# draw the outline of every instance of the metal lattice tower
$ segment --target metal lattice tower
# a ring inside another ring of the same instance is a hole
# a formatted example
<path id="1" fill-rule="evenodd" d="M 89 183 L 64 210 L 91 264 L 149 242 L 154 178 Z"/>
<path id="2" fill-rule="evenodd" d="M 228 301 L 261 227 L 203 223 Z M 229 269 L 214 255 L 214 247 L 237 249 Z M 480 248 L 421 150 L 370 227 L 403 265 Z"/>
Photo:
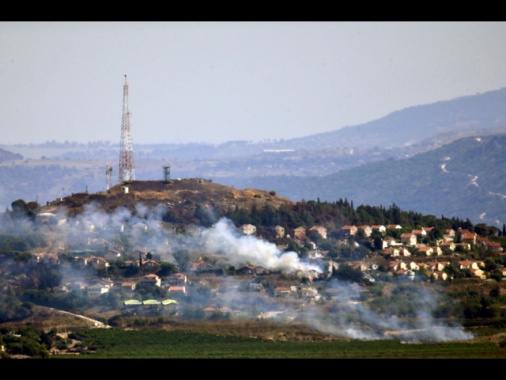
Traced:
<path id="1" fill-rule="evenodd" d="M 125 83 L 123 87 L 123 107 L 122 122 L 120 146 L 119 171 L 119 183 L 122 183 L 126 181 L 135 180 L 134 162 L 132 142 L 130 131 L 130 113 L 128 109 L 128 86 L 125 74 Z"/>

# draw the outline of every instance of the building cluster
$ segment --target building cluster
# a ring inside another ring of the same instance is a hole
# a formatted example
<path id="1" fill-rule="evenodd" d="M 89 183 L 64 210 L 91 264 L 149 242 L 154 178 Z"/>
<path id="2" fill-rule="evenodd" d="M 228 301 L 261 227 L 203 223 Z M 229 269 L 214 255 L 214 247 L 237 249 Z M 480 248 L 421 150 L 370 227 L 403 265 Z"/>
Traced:
<path id="1" fill-rule="evenodd" d="M 94 298 L 119 289 L 122 295 L 125 313 L 137 313 L 140 309 L 176 311 L 181 301 L 191 294 L 193 288 L 188 276 L 195 279 L 204 274 L 220 273 L 229 276 L 243 276 L 240 280 L 244 285 L 242 291 L 265 292 L 268 287 L 273 298 L 294 298 L 309 303 L 333 298 L 332 289 L 326 289 L 323 280 L 332 278 L 334 273 L 343 265 L 362 273 L 363 277 L 373 282 L 379 273 L 411 280 L 422 274 L 435 281 L 451 280 L 451 272 L 444 269 L 451 265 L 460 270 L 468 270 L 472 277 L 485 280 L 489 277 L 483 260 L 464 259 L 466 252 L 480 246 L 490 255 L 503 256 L 504 252 L 500 244 L 467 230 L 445 230 L 442 238 L 436 240 L 427 238 L 433 228 L 425 227 L 407 232 L 399 225 L 347 225 L 342 227 L 336 245 L 351 245 L 358 248 L 358 236 L 370 241 L 380 239 L 381 247 L 376 247 L 375 253 L 358 260 L 342 260 L 330 257 L 329 251 L 322 249 L 308 237 L 317 232 L 322 241 L 327 241 L 329 233 L 325 227 L 318 226 L 294 228 L 289 235 L 282 226 L 274 227 L 275 239 L 290 239 L 300 246 L 311 247 L 303 258 L 310 263 L 318 263 L 323 268 L 322 272 L 293 273 L 292 284 L 278 284 L 270 275 L 276 273 L 267 268 L 249 263 L 232 269 L 225 257 L 208 258 L 205 253 L 187 265 L 187 272 L 172 273 L 162 278 L 158 274 L 163 262 L 151 258 L 147 250 L 137 249 L 138 259 L 123 261 L 124 265 L 142 267 L 144 275 L 114 282 L 107 278 L 97 279 L 89 283 L 73 280 L 64 285 L 64 291 L 80 290 L 88 297 Z M 78 268 L 90 268 L 100 270 L 106 275 L 112 261 L 122 257 L 122 249 L 100 239 L 103 247 L 107 247 L 103 256 L 89 255 L 75 255 L 73 265 Z M 59 257 L 54 249 L 52 253 L 41 251 L 33 253 L 33 259 L 38 263 L 60 264 Z M 161 288 L 164 299 L 152 298 L 139 301 L 137 294 L 142 289 L 147 290 Z M 205 307 L 205 315 L 229 313 L 233 311 L 210 305 Z M 245 224 L 238 228 L 245 235 L 256 235 L 257 231 L 255 225 Z M 387 234 L 388 229 L 397 230 L 397 234 Z M 501 274 L 506 278 L 506 270 L 500 267 Z M 284 245 L 277 245 L 282 251 Z"/>

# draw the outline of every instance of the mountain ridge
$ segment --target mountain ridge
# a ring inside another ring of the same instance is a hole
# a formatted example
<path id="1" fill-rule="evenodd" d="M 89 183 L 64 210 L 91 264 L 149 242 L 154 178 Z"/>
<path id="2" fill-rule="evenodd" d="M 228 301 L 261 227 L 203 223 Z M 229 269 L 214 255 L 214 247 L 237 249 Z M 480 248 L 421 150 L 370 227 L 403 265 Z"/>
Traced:
<path id="1" fill-rule="evenodd" d="M 502 210 L 502 198 L 496 196 L 487 209 L 478 214 L 474 207 L 468 212 L 457 204 L 461 193 L 442 192 L 437 190 L 448 186 L 444 182 L 449 179 L 435 176 L 429 188 L 417 178 L 417 170 L 403 174 L 403 181 L 397 181 L 398 191 L 388 190 L 381 199 L 366 195 L 374 190 L 389 188 L 390 174 L 386 172 L 374 183 L 375 189 L 368 189 L 366 179 L 360 191 L 348 192 L 346 184 L 328 180 L 322 184 L 318 178 L 333 175 L 355 181 L 350 175 L 354 170 L 367 173 L 365 167 L 370 166 L 381 173 L 383 166 L 435 150 L 463 138 L 506 133 L 506 87 L 493 91 L 396 111 L 376 121 L 301 138 L 255 144 L 244 141 L 231 141 L 218 146 L 202 144 L 161 144 L 150 146 L 134 145 L 137 179 L 142 180 L 162 179 L 162 166 L 170 163 L 173 178 L 208 178 L 225 185 L 241 188 L 258 188 L 271 189 L 295 201 L 303 197 L 307 200 L 323 197 L 322 186 L 331 193 L 333 199 L 344 198 L 373 205 L 378 202 L 403 203 L 403 208 L 423 212 L 428 208 L 413 201 L 404 203 L 406 194 L 425 199 L 425 194 L 432 193 L 434 197 L 447 197 L 439 214 L 454 214 L 460 218 L 470 217 L 478 223 L 482 214 L 495 215 L 494 209 Z M 43 203 L 71 193 L 106 191 L 105 167 L 118 160 L 119 146 L 108 143 L 81 144 L 71 143 L 64 144 L 52 142 L 38 146 L 0 146 L 13 154 L 3 154 L 4 159 L 0 164 L 0 206 L 7 208 L 16 199 L 36 200 Z M 19 157 L 20 152 L 30 152 L 41 148 L 39 159 L 35 153 L 28 158 Z M 472 205 L 481 197 L 469 198 L 459 200 L 465 205 Z M 503 194 L 505 188 L 490 187 L 492 193 Z M 473 174 L 483 178 L 486 174 L 478 168 Z M 488 171 L 489 164 L 482 160 L 482 167 Z M 420 186 L 419 194 L 412 191 L 413 186 Z M 495 225 L 503 219 L 491 218 Z M 492 165 L 500 172 L 496 159 Z M 451 187 L 461 185 L 456 181 Z M 429 199 L 428 204 L 436 203 Z M 299 193 L 292 195 L 299 188 Z"/>
<path id="2" fill-rule="evenodd" d="M 272 177 L 253 177 L 243 184 L 254 183 L 261 188 L 267 186 L 292 200 L 313 199 L 317 198 L 323 201 L 334 201 L 339 198 L 346 198 L 354 201 L 355 205 L 364 204 L 372 206 L 388 206 L 394 203 L 404 210 L 410 210 L 438 216 L 468 218 L 475 223 L 484 223 L 499 227 L 506 222 L 506 180 L 503 175 L 503 166 L 506 161 L 506 134 L 479 137 L 475 136 L 463 138 L 445 145 L 432 151 L 421 153 L 413 157 L 402 160 L 391 159 L 340 171 L 331 175 L 307 177 L 304 182 L 294 176 Z"/>

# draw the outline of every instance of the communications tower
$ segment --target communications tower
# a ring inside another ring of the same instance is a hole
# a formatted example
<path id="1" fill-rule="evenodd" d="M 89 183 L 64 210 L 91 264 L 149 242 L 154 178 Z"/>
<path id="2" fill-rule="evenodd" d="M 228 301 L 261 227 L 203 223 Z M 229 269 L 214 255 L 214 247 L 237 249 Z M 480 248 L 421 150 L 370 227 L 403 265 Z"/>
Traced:
<path id="1" fill-rule="evenodd" d="M 135 180 L 134 162 L 132 142 L 130 131 L 130 113 L 128 109 L 128 86 L 125 74 L 125 83 L 123 87 L 123 107 L 122 122 L 120 146 L 119 171 L 119 183 L 122 183 L 126 181 Z"/>

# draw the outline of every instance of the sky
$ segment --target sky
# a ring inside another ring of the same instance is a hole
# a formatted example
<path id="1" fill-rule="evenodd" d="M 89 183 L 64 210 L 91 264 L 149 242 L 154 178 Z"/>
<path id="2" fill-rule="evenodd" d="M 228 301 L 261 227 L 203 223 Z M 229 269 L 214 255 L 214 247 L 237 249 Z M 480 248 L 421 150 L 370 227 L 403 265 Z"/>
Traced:
<path id="1" fill-rule="evenodd" d="M 457 22 L 301 21 L 216 21 L 116 22 L 98 21 L 46 22 L 2 21 L 0 27 L 0 144 L 37 144 L 50 141 L 87 143 L 101 141 L 120 143 L 123 111 L 123 86 L 127 80 L 132 144 L 185 143 L 217 144 L 238 140 L 256 142 L 303 137 L 370 122 L 402 109 L 495 90 L 506 87 L 506 22 Z"/>

